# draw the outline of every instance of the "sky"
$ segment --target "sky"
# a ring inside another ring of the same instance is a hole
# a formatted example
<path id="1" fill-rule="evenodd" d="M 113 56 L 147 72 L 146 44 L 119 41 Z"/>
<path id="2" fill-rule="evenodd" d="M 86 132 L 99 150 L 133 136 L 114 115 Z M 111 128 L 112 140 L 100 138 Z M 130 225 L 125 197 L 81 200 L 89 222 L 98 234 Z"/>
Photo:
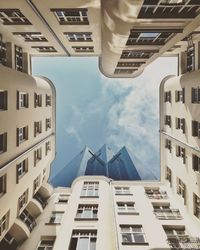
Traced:
<path id="1" fill-rule="evenodd" d="M 174 57 L 163 57 L 159 58 L 149 65 L 139 77 L 126 79 L 118 78 L 108 78 L 101 74 L 98 67 L 98 57 L 32 57 L 32 74 L 47 77 L 54 83 L 56 89 L 56 158 L 52 165 L 50 180 L 75 156 L 86 146 L 96 152 L 103 144 L 107 144 L 116 153 L 121 147 L 126 146 L 131 154 L 139 158 L 145 168 L 151 171 L 158 179 L 160 174 L 159 151 L 159 86 L 161 81 L 166 75 L 177 75 L 177 59 Z"/>

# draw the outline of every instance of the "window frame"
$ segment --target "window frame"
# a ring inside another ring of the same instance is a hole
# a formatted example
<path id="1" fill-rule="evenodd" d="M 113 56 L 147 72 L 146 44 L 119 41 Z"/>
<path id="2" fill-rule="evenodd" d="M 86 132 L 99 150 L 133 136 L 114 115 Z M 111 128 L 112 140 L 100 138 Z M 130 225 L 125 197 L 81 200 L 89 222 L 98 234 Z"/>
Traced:
<path id="1" fill-rule="evenodd" d="M 131 225 L 123 224 L 125 225 L 120 225 L 120 232 L 122 241 L 122 245 L 149 245 L 149 243 L 147 241 L 146 236 L 143 229 L 142 225 L 134 224 L 136 225 Z M 137 241 L 138 234 L 139 235 L 143 237 L 144 242 L 141 242 Z M 124 241 L 124 236 L 128 237 L 130 241 Z M 122 230 L 126 230 L 127 228 L 127 232 Z M 138 232 L 137 230 L 138 228 Z"/>
<path id="2" fill-rule="evenodd" d="M 5 90 L 0 89 L 0 111 L 4 111 L 8 109 L 8 92 L 9 91 Z"/>

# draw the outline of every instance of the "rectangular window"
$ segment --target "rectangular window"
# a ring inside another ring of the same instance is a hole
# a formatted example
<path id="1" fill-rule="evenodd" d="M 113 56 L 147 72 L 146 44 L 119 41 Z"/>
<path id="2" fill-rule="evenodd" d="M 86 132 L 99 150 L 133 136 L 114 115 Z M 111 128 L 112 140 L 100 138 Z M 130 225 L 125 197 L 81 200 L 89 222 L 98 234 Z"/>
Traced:
<path id="1" fill-rule="evenodd" d="M 28 211 L 29 210 L 24 209 L 20 214 L 19 217 L 27 226 L 30 232 L 31 232 L 36 225 L 36 222 L 34 218 Z"/>
<path id="2" fill-rule="evenodd" d="M 82 204 L 84 205 L 79 205 L 76 216 L 75 220 L 84 220 L 84 219 L 88 220 L 92 219 L 91 220 L 97 219 L 98 205 L 92 205 L 84 204 L 86 205 Z"/>
<path id="3" fill-rule="evenodd" d="M 171 104 L 171 91 L 166 91 L 164 94 L 164 101 L 166 102 L 170 102 Z"/>
<path id="4" fill-rule="evenodd" d="M 195 47 L 193 43 L 191 46 L 188 46 L 187 51 L 187 71 L 194 71 L 195 69 Z"/>
<path id="5" fill-rule="evenodd" d="M 90 41 L 89 42 L 93 41 L 92 38 L 92 33 L 90 32 L 67 32 L 63 33 L 65 34 L 68 40 L 68 41 L 73 42 L 83 42 L 88 41 L 86 42 Z"/>
<path id="6" fill-rule="evenodd" d="M 23 51 L 21 47 L 15 45 L 15 68 L 17 71 L 21 71 L 22 73 L 23 69 Z"/>
<path id="7" fill-rule="evenodd" d="M 27 42 L 45 42 L 48 40 L 39 32 L 13 32 L 13 34 L 21 38 L 24 38 L 24 41 Z"/>
<path id="8" fill-rule="evenodd" d="M 17 183 L 18 183 L 20 178 L 22 178 L 25 174 L 26 173 L 28 172 L 28 158 L 25 159 L 21 162 L 19 164 L 18 163 L 16 167 L 16 171 Z"/>
<path id="9" fill-rule="evenodd" d="M 165 115 L 165 125 L 169 125 L 167 126 L 171 127 L 171 116 L 167 115 Z"/>
<path id="10" fill-rule="evenodd" d="M 145 188 L 145 192 L 149 199 L 166 199 L 168 198 L 167 193 L 166 191 L 160 191 L 159 188 Z"/>
<path id="11" fill-rule="evenodd" d="M 33 183 L 33 194 L 35 194 L 40 186 L 41 175 L 40 175 L 38 176 L 37 176 Z"/>
<path id="12" fill-rule="evenodd" d="M 72 233 L 72 235 L 70 243 L 69 250 L 96 250 L 97 230 L 73 230 Z"/>
<path id="13" fill-rule="evenodd" d="M 178 178 L 177 179 L 177 194 L 181 196 L 184 200 L 184 204 L 186 204 L 186 187 L 182 180 Z"/>
<path id="14" fill-rule="evenodd" d="M 193 120 L 192 123 L 192 136 L 197 137 L 200 139 L 200 122 L 196 121 Z"/>
<path id="15" fill-rule="evenodd" d="M 72 48 L 73 48 L 75 52 L 82 53 L 94 52 L 94 47 L 92 46 L 72 46 Z"/>
<path id="16" fill-rule="evenodd" d="M 37 250 L 53 250 L 53 246 L 54 246 L 55 239 L 45 239 L 41 240 L 37 248 Z"/>
<path id="17" fill-rule="evenodd" d="M 129 58 L 130 59 L 135 59 L 133 58 L 139 59 L 141 58 L 146 59 L 151 58 L 149 57 L 153 56 L 153 54 L 158 52 L 158 50 L 123 50 L 120 58 L 123 59 Z"/>
<path id="18" fill-rule="evenodd" d="M 26 108 L 28 108 L 28 101 L 29 97 L 28 93 L 19 91 L 17 91 L 17 109 Z"/>
<path id="19" fill-rule="evenodd" d="M 114 72 L 114 74 L 131 74 L 135 72 L 136 70 L 137 69 L 123 68 L 116 68 Z"/>
<path id="20" fill-rule="evenodd" d="M 3 23 L 5 25 L 31 25 L 31 24 L 28 20 L 22 13 L 19 9 L 0 9 L 0 19 Z"/>
<path id="21" fill-rule="evenodd" d="M 60 194 L 58 198 L 58 203 L 68 203 L 69 195 L 65 194 Z"/>
<path id="22" fill-rule="evenodd" d="M 34 105 L 35 109 L 37 107 L 42 107 L 42 94 L 40 94 L 34 93 Z"/>
<path id="23" fill-rule="evenodd" d="M 38 122 L 34 122 L 34 137 L 35 137 L 40 134 L 42 133 L 42 121 L 36 121 Z"/>
<path id="24" fill-rule="evenodd" d="M 7 100 L 8 102 L 7 98 L 8 92 L 4 90 L 0 90 L 0 111 L 7 110 Z"/>
<path id="25" fill-rule="evenodd" d="M 32 46 L 30 47 L 36 50 L 40 53 L 54 53 L 58 51 L 52 46 Z"/>
<path id="26" fill-rule="evenodd" d="M 176 129 L 181 129 L 184 134 L 185 132 L 186 123 L 184 118 L 176 118 Z"/>
<path id="27" fill-rule="evenodd" d="M 146 242 L 145 235 L 143 229 L 141 225 L 120 225 L 121 230 L 122 244 L 125 245 L 133 244 L 134 245 L 148 245 L 147 240 Z"/>
<path id="28" fill-rule="evenodd" d="M 115 187 L 115 195 L 131 195 L 130 190 L 130 188 L 128 187 Z"/>
<path id="29" fill-rule="evenodd" d="M 52 213 L 48 223 L 46 224 L 60 224 L 62 219 L 63 213 L 65 212 L 61 212 L 56 211 L 52 212 Z"/>
<path id="30" fill-rule="evenodd" d="M 46 118 L 46 131 L 49 129 L 51 129 L 51 118 Z"/>
<path id="31" fill-rule="evenodd" d="M 163 204 L 155 203 L 154 205 L 153 203 L 154 212 L 155 216 L 160 220 L 177 220 L 182 219 L 182 217 L 179 210 L 178 209 L 174 209 L 170 207 L 170 204 Z"/>
<path id="32" fill-rule="evenodd" d="M 194 214 L 199 220 L 200 218 L 200 197 L 193 193 L 193 204 Z"/>
<path id="33" fill-rule="evenodd" d="M 172 147 L 171 142 L 171 140 L 167 139 L 166 139 L 165 140 L 165 148 L 169 150 L 171 154 Z"/>
<path id="34" fill-rule="evenodd" d="M 84 184 L 81 192 L 81 196 L 86 197 L 97 197 L 98 195 L 99 186 L 99 182 L 84 182 Z"/>
<path id="35" fill-rule="evenodd" d="M 0 177 L 0 197 L 2 197 L 6 192 L 6 186 L 7 182 L 6 184 L 7 179 L 7 175 L 5 174 L 1 176 Z"/>
<path id="36" fill-rule="evenodd" d="M 135 203 L 133 202 L 117 202 L 118 214 L 133 214 L 133 213 L 135 214 L 136 212 L 135 207 Z"/>
<path id="37" fill-rule="evenodd" d="M 196 87 L 198 88 L 193 88 L 191 89 L 192 93 L 191 94 L 191 102 L 196 104 L 200 103 L 200 87 Z"/>
<path id="38" fill-rule="evenodd" d="M 18 145 L 25 141 L 28 140 L 28 126 L 24 126 L 26 127 L 17 128 L 17 146 L 20 146 Z"/>
<path id="39" fill-rule="evenodd" d="M 0 220 L 0 237 L 2 237 L 4 233 L 5 233 L 8 228 L 9 222 L 9 210 Z"/>
<path id="40" fill-rule="evenodd" d="M 186 162 L 186 152 L 185 148 L 182 147 L 178 145 L 176 145 L 176 155 L 177 157 L 181 157 L 183 160 L 183 164 L 187 163 Z"/>
<path id="41" fill-rule="evenodd" d="M 7 64 L 7 49 L 6 42 L 5 44 L 2 40 L 2 36 L 0 34 L 0 64 L 4 65 L 5 67 Z"/>
<path id="42" fill-rule="evenodd" d="M 175 100 L 176 102 L 180 102 L 184 103 L 185 101 L 185 88 L 182 88 L 182 90 L 176 90 L 175 93 Z"/>
<path id="43" fill-rule="evenodd" d="M 169 181 L 171 187 L 172 183 L 172 172 L 170 168 L 166 166 L 165 179 Z"/>
<path id="44" fill-rule="evenodd" d="M 45 155 L 48 155 L 48 152 L 51 151 L 51 145 L 50 141 L 49 141 L 45 143 Z"/>
<path id="45" fill-rule="evenodd" d="M 38 162 L 42 159 L 42 148 L 39 148 L 35 150 L 34 153 L 34 166 L 36 166 Z"/>
<path id="46" fill-rule="evenodd" d="M 28 201 L 28 189 L 19 197 L 18 202 L 18 207 L 19 213 L 23 210 L 26 205 Z"/>
<path id="47" fill-rule="evenodd" d="M 198 155 L 192 154 L 192 167 L 194 171 L 200 172 L 200 157 L 196 156 Z"/>
<path id="48" fill-rule="evenodd" d="M 7 133 L 2 133 L 4 134 L 0 134 L 0 154 L 1 154 L 7 151 Z"/>
<path id="49" fill-rule="evenodd" d="M 88 25 L 89 23 L 87 15 L 87 9 L 83 8 L 76 8 L 72 9 L 70 8 L 67 8 L 63 9 L 51 9 L 52 13 L 53 11 L 58 21 L 61 25 Z"/>
<path id="50" fill-rule="evenodd" d="M 46 107 L 49 106 L 51 106 L 51 95 L 47 95 L 46 93 Z"/>

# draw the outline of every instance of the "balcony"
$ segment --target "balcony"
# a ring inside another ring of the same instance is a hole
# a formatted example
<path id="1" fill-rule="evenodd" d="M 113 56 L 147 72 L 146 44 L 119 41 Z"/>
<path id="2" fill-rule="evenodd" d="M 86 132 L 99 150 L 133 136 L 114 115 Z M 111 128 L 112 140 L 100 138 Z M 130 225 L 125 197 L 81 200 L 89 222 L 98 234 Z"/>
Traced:
<path id="1" fill-rule="evenodd" d="M 32 197 L 35 199 L 40 203 L 43 209 L 46 207 L 47 203 L 47 201 L 43 198 L 39 192 L 38 192 Z"/>
<path id="2" fill-rule="evenodd" d="M 178 235 L 180 236 L 170 235 L 172 236 L 168 236 L 168 243 L 171 249 L 172 250 L 199 250 L 200 248 L 200 238 L 196 237 L 191 237 L 187 235 Z"/>
<path id="3" fill-rule="evenodd" d="M 167 193 L 168 192 L 156 190 L 146 190 L 145 192 L 149 199 L 166 199 L 168 198 Z"/>
<path id="4" fill-rule="evenodd" d="M 154 213 L 158 219 L 163 220 L 178 220 L 182 219 L 182 217 L 178 209 L 172 209 L 169 208 L 165 209 L 154 209 Z"/>
<path id="5" fill-rule="evenodd" d="M 36 221 L 35 220 L 25 208 L 21 214 L 20 214 L 19 218 L 25 223 L 29 230 L 31 232 L 36 225 Z"/>

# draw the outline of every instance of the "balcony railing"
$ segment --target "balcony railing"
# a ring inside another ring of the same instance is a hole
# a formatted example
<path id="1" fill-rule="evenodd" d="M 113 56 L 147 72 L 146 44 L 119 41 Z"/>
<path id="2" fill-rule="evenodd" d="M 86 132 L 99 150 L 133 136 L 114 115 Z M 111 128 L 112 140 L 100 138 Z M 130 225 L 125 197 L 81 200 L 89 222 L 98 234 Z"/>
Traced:
<path id="1" fill-rule="evenodd" d="M 47 201 L 38 193 L 37 193 L 32 197 L 34 198 L 40 203 L 43 209 L 46 207 L 47 203 Z"/>
<path id="2" fill-rule="evenodd" d="M 182 217 L 179 210 L 177 209 L 154 209 L 154 213 L 158 219 L 163 220 L 177 220 L 182 219 Z"/>
<path id="3" fill-rule="evenodd" d="M 149 199 L 167 199 L 168 198 L 167 193 L 168 192 L 162 191 L 146 191 L 146 195 L 147 195 Z"/>
<path id="4" fill-rule="evenodd" d="M 22 221 L 26 224 L 29 229 L 30 233 L 36 225 L 36 221 L 35 220 L 29 213 L 26 209 L 19 215 L 21 216 L 19 216 Z"/>
<path id="5" fill-rule="evenodd" d="M 187 235 L 183 235 L 177 236 L 173 235 L 175 236 L 168 236 L 168 242 L 171 249 L 172 250 L 199 250 L 200 248 L 200 238 L 196 237 L 191 237 Z"/>

